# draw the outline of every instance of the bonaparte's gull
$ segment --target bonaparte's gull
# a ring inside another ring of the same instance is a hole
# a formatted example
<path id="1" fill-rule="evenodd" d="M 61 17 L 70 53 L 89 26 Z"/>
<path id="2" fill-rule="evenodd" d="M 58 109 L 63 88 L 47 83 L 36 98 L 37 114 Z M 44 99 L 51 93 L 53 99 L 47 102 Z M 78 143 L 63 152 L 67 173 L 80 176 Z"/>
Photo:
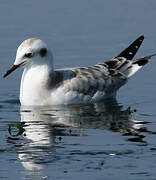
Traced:
<path id="1" fill-rule="evenodd" d="M 21 44 L 18 48 L 15 61 L 13 65 L 4 75 L 4 78 L 11 73 L 11 72 L 20 67 L 24 67 L 24 71 L 22 76 L 20 90 L 20 101 L 22 105 L 51 105 L 92 103 L 102 101 L 109 98 L 115 98 L 117 90 L 126 83 L 129 78 L 137 71 L 143 66 L 148 63 L 149 59 L 156 54 L 155 54 L 131 61 L 141 44 L 143 40 L 143 35 L 117 56 L 116 58 L 97 64 L 93 66 L 83 67 L 78 67 L 59 69 L 54 70 L 53 65 L 53 58 L 51 50 L 48 47 L 42 40 L 35 38 L 31 38 L 24 41 Z"/>

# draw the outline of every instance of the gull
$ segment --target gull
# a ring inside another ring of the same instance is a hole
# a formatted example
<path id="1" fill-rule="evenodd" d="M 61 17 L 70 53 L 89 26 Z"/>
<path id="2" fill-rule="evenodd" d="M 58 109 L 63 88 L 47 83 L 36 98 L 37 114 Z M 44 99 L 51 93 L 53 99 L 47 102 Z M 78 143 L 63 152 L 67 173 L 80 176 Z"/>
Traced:
<path id="1" fill-rule="evenodd" d="M 141 36 L 135 41 L 126 49 L 123 51 L 116 57 L 110 60 L 104 62 L 104 61 L 93 66 L 83 67 L 78 67 L 58 69 L 53 69 L 53 56 L 51 51 L 45 42 L 37 38 L 31 38 L 26 40 L 21 43 L 17 50 L 16 57 L 14 63 L 8 71 L 4 74 L 4 78 L 12 72 L 18 68 L 24 67 L 24 69 L 21 80 L 20 91 L 20 101 L 21 105 L 28 106 L 44 106 L 51 105 L 84 104 L 94 103 L 104 101 L 110 98 L 116 98 L 117 90 L 122 86 L 127 83 L 128 79 L 147 63 L 151 57 L 156 55 L 155 54 L 134 60 L 131 60 L 134 56 L 139 48 L 144 38 L 145 37 Z"/>

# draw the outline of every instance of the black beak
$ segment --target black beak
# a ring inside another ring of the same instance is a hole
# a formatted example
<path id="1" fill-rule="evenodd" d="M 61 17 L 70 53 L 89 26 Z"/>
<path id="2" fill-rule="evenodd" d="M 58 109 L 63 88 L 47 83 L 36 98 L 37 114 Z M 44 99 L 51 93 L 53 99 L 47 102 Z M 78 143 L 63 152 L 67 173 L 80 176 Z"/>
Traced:
<path id="1" fill-rule="evenodd" d="M 6 74 L 3 75 L 3 78 L 7 77 L 7 76 L 19 67 L 21 65 L 12 65 L 8 71 L 4 73 Z"/>
<path id="2" fill-rule="evenodd" d="M 3 75 L 3 78 L 7 77 L 8 75 L 18 68 L 23 64 L 25 63 L 25 61 L 23 62 L 18 65 L 12 65 L 8 71 Z"/>

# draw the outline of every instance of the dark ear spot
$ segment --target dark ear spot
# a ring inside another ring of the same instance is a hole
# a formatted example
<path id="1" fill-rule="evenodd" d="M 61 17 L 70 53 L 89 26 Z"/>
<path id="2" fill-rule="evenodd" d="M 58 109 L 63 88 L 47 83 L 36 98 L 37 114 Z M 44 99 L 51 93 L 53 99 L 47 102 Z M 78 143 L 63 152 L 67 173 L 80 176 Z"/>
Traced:
<path id="1" fill-rule="evenodd" d="M 39 53 L 41 57 L 45 57 L 47 53 L 47 49 L 46 48 L 42 48 Z"/>

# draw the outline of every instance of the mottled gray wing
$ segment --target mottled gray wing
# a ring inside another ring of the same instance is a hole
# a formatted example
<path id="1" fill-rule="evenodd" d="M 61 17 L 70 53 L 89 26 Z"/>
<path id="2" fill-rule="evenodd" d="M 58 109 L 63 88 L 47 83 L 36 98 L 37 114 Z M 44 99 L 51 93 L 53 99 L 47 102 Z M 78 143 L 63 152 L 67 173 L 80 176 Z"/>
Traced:
<path id="1" fill-rule="evenodd" d="M 131 61 L 121 57 L 118 57 L 102 63 L 97 64 L 94 66 L 83 67 L 77 68 L 64 69 L 55 71 L 55 79 L 54 81 L 55 87 L 62 87 L 67 91 L 74 91 L 80 93 L 84 95 L 89 95 L 90 97 L 94 96 L 96 92 L 104 92 L 104 94 L 109 96 L 110 95 L 116 93 L 116 92 L 120 87 L 126 83 L 129 77 L 130 77 L 137 71 L 142 67 L 149 62 L 149 60 L 151 57 L 156 55 L 156 53 L 152 55 L 143 57 L 143 58 L 138 59 L 135 61 Z"/>
<path id="2" fill-rule="evenodd" d="M 119 72 L 115 69 L 112 67 L 116 67 L 122 64 L 125 60 L 124 58 L 117 58 L 104 63 L 100 63 L 93 66 L 77 68 L 63 70 L 59 70 L 55 71 L 57 79 L 60 79 L 57 83 L 57 87 L 59 86 L 58 85 L 63 87 L 64 88 L 68 91 L 76 91 L 85 95 L 94 96 L 97 91 L 101 91 L 106 93 L 104 94 L 112 94 L 124 84 L 126 83 L 127 79 L 121 72 Z"/>

